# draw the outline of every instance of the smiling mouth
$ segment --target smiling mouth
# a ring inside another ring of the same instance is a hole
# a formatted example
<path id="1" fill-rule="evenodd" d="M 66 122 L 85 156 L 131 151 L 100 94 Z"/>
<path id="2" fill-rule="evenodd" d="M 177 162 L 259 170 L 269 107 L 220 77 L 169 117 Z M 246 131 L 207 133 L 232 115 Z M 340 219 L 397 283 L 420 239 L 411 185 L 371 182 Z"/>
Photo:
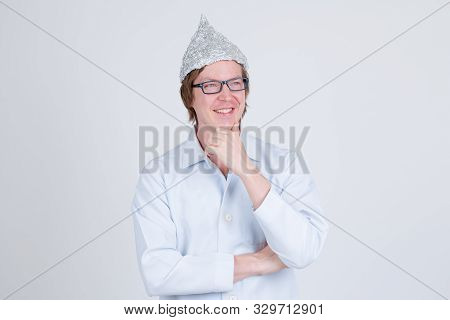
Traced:
<path id="1" fill-rule="evenodd" d="M 215 110 L 213 111 L 219 114 L 228 114 L 232 113 L 235 108 L 225 108 L 223 109 Z"/>

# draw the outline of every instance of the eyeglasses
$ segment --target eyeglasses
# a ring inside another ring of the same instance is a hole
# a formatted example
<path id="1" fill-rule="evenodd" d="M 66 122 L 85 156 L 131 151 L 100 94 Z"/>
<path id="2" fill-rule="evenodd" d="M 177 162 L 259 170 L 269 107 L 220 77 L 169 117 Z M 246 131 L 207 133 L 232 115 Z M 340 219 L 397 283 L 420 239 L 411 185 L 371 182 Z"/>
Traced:
<path id="1" fill-rule="evenodd" d="M 221 92 L 224 84 L 226 84 L 231 91 L 240 91 L 244 90 L 248 88 L 248 78 L 238 77 L 235 78 L 221 81 L 217 80 L 211 80 L 207 81 L 197 84 L 193 84 L 192 87 L 196 87 L 201 88 L 204 94 L 213 94 Z"/>

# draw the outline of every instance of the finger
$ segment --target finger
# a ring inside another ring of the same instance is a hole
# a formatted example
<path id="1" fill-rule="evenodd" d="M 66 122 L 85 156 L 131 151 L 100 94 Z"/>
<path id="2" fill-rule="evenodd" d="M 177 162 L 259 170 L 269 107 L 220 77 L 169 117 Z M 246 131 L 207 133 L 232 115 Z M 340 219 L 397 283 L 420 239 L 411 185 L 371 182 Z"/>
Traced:
<path id="1" fill-rule="evenodd" d="M 216 132 L 226 132 L 235 131 L 237 127 L 236 128 L 236 123 L 232 123 L 234 124 L 231 126 L 220 126 L 216 127 Z M 233 128 L 234 126 L 234 130 Z"/>
<path id="2" fill-rule="evenodd" d="M 213 143 L 217 143 L 217 138 L 220 137 L 219 132 L 216 130 L 217 131 L 213 132 L 208 136 L 207 136 L 205 140 L 206 140 L 206 144 Z"/>
<path id="3" fill-rule="evenodd" d="M 215 150 L 214 146 L 210 145 L 206 145 L 208 146 L 205 146 L 205 152 L 208 156 L 215 155 Z"/>
<path id="4" fill-rule="evenodd" d="M 209 142 L 208 142 L 205 147 L 205 151 L 207 147 L 216 148 L 220 146 L 221 142 L 222 141 L 213 140 Z"/>
<path id="5" fill-rule="evenodd" d="M 217 131 L 214 135 L 214 141 L 218 141 L 225 142 L 229 140 L 230 135 L 230 131 Z"/>
<path id="6" fill-rule="evenodd" d="M 222 142 L 226 141 L 226 136 L 225 136 L 221 133 L 216 133 L 209 139 L 210 143 L 217 145 Z"/>
<path id="7" fill-rule="evenodd" d="M 220 133 L 229 132 L 230 130 L 226 127 L 216 127 L 216 129 L 215 133 Z"/>
<path id="8" fill-rule="evenodd" d="M 215 133 L 214 137 L 217 138 L 226 139 L 227 135 L 228 137 L 230 133 L 230 131 L 219 131 Z"/>

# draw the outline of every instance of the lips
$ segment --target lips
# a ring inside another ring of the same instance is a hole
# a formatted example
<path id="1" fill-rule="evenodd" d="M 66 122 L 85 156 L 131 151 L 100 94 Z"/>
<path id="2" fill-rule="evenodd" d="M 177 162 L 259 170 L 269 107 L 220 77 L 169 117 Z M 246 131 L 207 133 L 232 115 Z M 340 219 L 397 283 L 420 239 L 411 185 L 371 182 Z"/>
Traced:
<path id="1" fill-rule="evenodd" d="M 229 108 L 225 109 L 215 110 L 216 113 L 226 114 L 232 112 L 233 110 L 233 108 Z"/>
<path id="2" fill-rule="evenodd" d="M 233 113 L 236 108 L 234 107 L 226 107 L 222 108 L 214 109 L 213 111 L 219 115 L 228 115 Z"/>

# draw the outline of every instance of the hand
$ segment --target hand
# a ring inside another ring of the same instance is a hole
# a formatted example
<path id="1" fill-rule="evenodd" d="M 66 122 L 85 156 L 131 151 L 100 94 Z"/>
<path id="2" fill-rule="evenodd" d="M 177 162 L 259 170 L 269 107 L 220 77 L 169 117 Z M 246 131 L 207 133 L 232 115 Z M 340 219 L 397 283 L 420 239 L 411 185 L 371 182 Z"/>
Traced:
<path id="1" fill-rule="evenodd" d="M 256 258 L 257 262 L 258 274 L 262 275 L 271 273 L 276 272 L 287 267 L 279 258 L 277 254 L 273 252 L 269 245 L 266 245 L 263 249 L 253 254 Z"/>
<path id="2" fill-rule="evenodd" d="M 210 135 L 205 147 L 205 152 L 211 157 L 215 157 L 219 162 L 223 163 L 226 167 L 237 175 L 241 175 L 243 173 L 253 169 L 254 171 L 254 167 L 249 158 L 244 147 L 240 137 L 240 132 L 236 122 L 231 128 L 232 129 L 216 127 L 214 132 Z"/>
<path id="3" fill-rule="evenodd" d="M 237 282 L 249 277 L 257 275 L 263 275 L 272 273 L 280 270 L 287 267 L 278 257 L 271 249 L 267 244 L 263 249 L 255 253 L 248 253 L 234 256 L 234 282 Z"/>

